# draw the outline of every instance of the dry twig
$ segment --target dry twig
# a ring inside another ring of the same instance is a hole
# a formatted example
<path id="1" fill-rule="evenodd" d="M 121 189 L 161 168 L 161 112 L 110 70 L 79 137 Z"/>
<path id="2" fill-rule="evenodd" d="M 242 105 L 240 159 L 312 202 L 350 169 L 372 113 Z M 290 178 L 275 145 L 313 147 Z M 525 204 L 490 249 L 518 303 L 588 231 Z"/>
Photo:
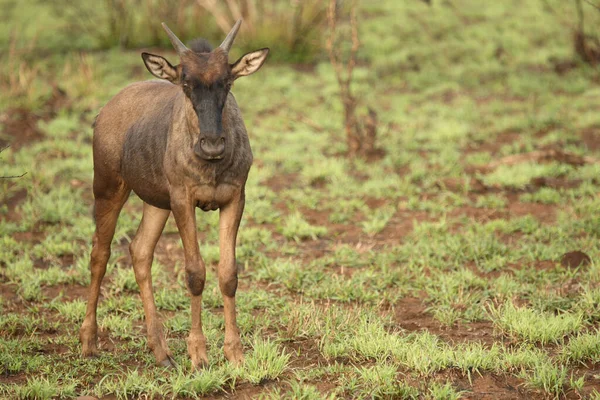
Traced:
<path id="1" fill-rule="evenodd" d="M 369 113 L 364 119 L 364 126 L 360 124 L 356 114 L 357 101 L 351 90 L 352 75 L 355 67 L 357 54 L 360 44 L 358 32 L 357 9 L 356 0 L 352 2 L 350 10 L 351 48 L 344 70 L 341 52 L 335 42 L 336 38 L 338 17 L 336 0 L 330 0 L 327 14 L 329 33 L 326 43 L 329 59 L 335 73 L 340 89 L 340 94 L 344 108 L 344 119 L 349 155 L 361 154 L 366 155 L 374 151 L 376 132 L 377 115 L 374 110 L 369 107 Z"/>

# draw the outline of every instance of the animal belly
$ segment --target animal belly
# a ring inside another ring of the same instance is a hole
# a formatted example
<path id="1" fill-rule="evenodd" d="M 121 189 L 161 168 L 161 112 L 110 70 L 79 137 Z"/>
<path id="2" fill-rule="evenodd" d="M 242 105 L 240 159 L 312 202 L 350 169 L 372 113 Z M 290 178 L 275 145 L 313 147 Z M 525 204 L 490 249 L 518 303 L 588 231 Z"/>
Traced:
<path id="1" fill-rule="evenodd" d="M 171 209 L 170 202 L 170 197 L 168 191 L 152 190 L 152 188 L 144 187 L 140 187 L 136 188 L 133 188 L 133 191 L 145 202 L 155 207 L 163 209 L 169 210 Z"/>
<path id="2" fill-rule="evenodd" d="M 129 155 L 127 162 L 122 162 L 122 175 L 127 185 L 145 202 L 156 207 L 164 209 L 170 209 L 170 198 L 167 181 L 161 169 L 146 160 L 138 155 Z"/>
<path id="3" fill-rule="evenodd" d="M 165 135 L 160 135 L 150 130 L 133 129 L 137 126 L 135 124 L 127 134 L 123 149 L 123 155 L 121 163 L 121 173 L 127 185 L 145 202 L 153 206 L 164 209 L 170 209 L 170 199 L 168 182 L 164 172 L 163 162 L 166 144 Z"/>

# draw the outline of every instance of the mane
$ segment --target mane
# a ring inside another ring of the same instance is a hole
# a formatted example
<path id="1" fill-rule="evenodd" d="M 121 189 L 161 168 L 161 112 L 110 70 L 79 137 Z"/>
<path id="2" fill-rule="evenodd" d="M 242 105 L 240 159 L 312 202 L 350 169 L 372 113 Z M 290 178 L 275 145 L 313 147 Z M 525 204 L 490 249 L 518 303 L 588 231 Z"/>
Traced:
<path id="1" fill-rule="evenodd" d="M 191 50 L 196 53 L 209 53 L 213 50 L 213 46 L 205 39 L 203 38 L 197 38 L 188 43 L 188 48 Z"/>

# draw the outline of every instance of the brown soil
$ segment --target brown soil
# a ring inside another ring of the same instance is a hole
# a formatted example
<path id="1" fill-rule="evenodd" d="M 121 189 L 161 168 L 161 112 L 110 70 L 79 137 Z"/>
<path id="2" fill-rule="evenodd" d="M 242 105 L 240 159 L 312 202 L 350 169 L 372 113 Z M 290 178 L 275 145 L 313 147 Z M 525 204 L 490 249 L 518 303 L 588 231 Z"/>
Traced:
<path id="1" fill-rule="evenodd" d="M 3 135 L 11 137 L 8 139 L 4 139 L 0 138 L 0 150 L 10 144 L 15 150 L 30 142 L 41 139 L 43 136 L 37 125 L 40 118 L 28 109 L 20 108 L 15 108 L 4 112 L 0 117 L 1 131 Z"/>
<path id="2" fill-rule="evenodd" d="M 596 152 L 600 150 L 600 126 L 590 126 L 583 129 L 580 134 L 582 141 L 585 145 L 590 151 Z"/>
<path id="3" fill-rule="evenodd" d="M 19 205 L 26 199 L 27 195 L 27 190 L 21 189 L 13 195 L 7 199 L 6 204 L 8 208 L 8 212 L 5 214 L 0 214 L 0 220 L 4 219 L 8 221 L 12 221 L 15 222 L 20 220 L 20 216 L 16 210 Z"/>
<path id="4" fill-rule="evenodd" d="M 5 302 L 8 306 L 4 309 L 8 311 L 18 304 L 22 302 L 17 293 L 17 288 L 15 284 L 4 283 L 0 283 L 0 296 Z M 2 275 L 0 275 L 0 281 L 2 281 L 6 278 Z"/>
<path id="5" fill-rule="evenodd" d="M 519 140 L 521 133 L 512 131 L 507 131 L 498 134 L 494 141 L 477 144 L 478 143 L 473 143 L 467 146 L 465 150 L 466 154 L 478 152 L 489 152 L 493 155 L 496 155 L 503 146 L 513 143 Z"/>
<path id="6" fill-rule="evenodd" d="M 59 285 L 44 287 L 43 289 L 43 293 L 46 298 L 50 300 L 60 297 L 62 301 L 70 302 L 77 299 L 82 300 L 87 300 L 88 291 L 87 287 L 75 284 L 68 285 L 66 284 L 57 284 Z"/>
<path id="7" fill-rule="evenodd" d="M 572 251 L 563 255 L 561 259 L 561 265 L 566 268 L 571 268 L 586 267 L 591 264 L 591 258 L 586 254 L 580 251 Z"/>
<path id="8" fill-rule="evenodd" d="M 523 386 L 523 381 L 512 376 L 491 374 L 480 375 L 478 374 L 473 374 L 471 386 L 468 381 L 464 382 L 467 392 L 465 398 L 468 399 L 494 400 L 525 399 L 539 399 L 544 397 L 538 394 L 525 390 Z"/>
<path id="9" fill-rule="evenodd" d="M 71 101 L 64 90 L 57 86 L 54 86 L 52 93 L 43 106 L 35 112 L 26 108 L 12 108 L 0 113 L 0 150 L 9 145 L 17 149 L 31 142 L 39 140 L 44 136 L 38 126 L 38 120 L 47 120 L 55 116 L 58 110 L 69 107 Z"/>
<path id="10" fill-rule="evenodd" d="M 426 306 L 421 299 L 413 297 L 405 297 L 394 306 L 395 310 L 395 320 L 399 327 L 407 331 L 412 332 L 427 331 L 438 336 L 452 344 L 465 342 L 478 341 L 487 345 L 490 345 L 502 338 L 494 337 L 492 324 L 488 321 L 476 322 L 465 324 L 460 324 L 449 327 L 442 324 L 431 316 L 426 310 Z"/>

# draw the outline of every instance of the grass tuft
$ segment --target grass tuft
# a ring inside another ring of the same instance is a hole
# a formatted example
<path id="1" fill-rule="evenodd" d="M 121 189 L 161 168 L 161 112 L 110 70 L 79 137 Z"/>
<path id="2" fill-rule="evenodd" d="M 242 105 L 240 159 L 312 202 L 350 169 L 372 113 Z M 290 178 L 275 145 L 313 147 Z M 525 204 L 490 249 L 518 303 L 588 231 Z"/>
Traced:
<path id="1" fill-rule="evenodd" d="M 314 240 L 326 234 L 327 230 L 325 227 L 312 225 L 306 221 L 300 212 L 296 212 L 291 214 L 280 223 L 282 223 L 281 232 L 286 238 L 295 240 L 296 242 L 306 239 L 310 239 Z"/>
<path id="2" fill-rule="evenodd" d="M 597 331 L 593 333 L 584 333 L 570 338 L 568 343 L 563 346 L 560 351 L 560 358 L 568 362 L 575 363 L 579 363 L 590 362 L 595 363 L 600 362 L 600 332 Z"/>
<path id="3" fill-rule="evenodd" d="M 287 353 L 272 341 L 256 338 L 252 344 L 253 352 L 247 355 L 244 364 L 240 369 L 239 376 L 243 379 L 255 385 L 258 385 L 268 380 L 273 380 L 278 378 L 286 369 L 289 363 L 290 358 L 290 354 Z"/>
<path id="4" fill-rule="evenodd" d="M 583 319 L 581 314 L 562 313 L 557 315 L 538 312 L 533 309 L 515 306 L 512 302 L 507 302 L 498 307 L 490 306 L 490 316 L 495 326 L 503 332 L 508 335 L 534 343 L 538 342 L 543 345 L 551 342 L 558 343 L 567 335 L 580 329 L 583 324 Z"/>

